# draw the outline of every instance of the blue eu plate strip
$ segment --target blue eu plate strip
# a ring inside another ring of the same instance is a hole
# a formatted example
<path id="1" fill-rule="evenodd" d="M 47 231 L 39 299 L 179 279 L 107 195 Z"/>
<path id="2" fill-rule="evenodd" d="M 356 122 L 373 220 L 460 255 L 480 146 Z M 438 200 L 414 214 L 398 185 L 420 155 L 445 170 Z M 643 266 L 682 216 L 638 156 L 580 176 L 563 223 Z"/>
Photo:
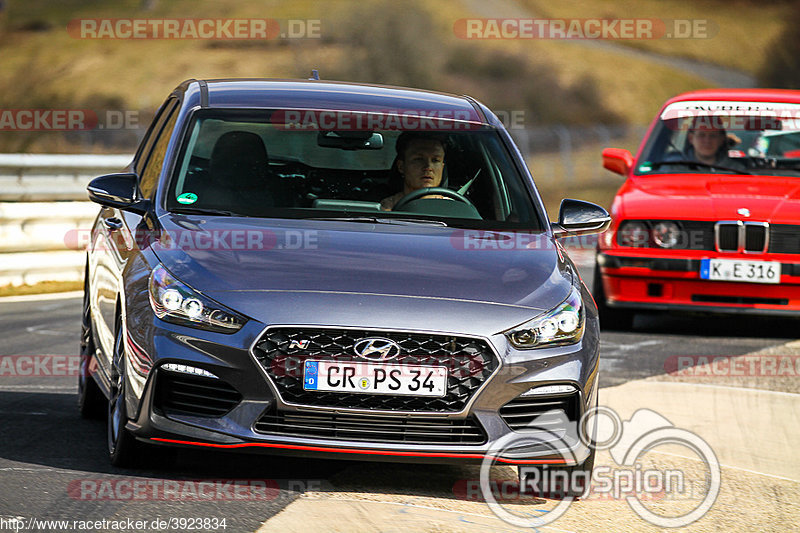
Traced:
<path id="1" fill-rule="evenodd" d="M 710 259 L 706 258 L 701 260 L 700 267 L 700 278 L 705 279 L 709 279 L 710 275 Z"/>
<path id="2" fill-rule="evenodd" d="M 309 390 L 317 390 L 318 380 L 318 361 L 305 361 L 304 380 L 304 389 Z"/>

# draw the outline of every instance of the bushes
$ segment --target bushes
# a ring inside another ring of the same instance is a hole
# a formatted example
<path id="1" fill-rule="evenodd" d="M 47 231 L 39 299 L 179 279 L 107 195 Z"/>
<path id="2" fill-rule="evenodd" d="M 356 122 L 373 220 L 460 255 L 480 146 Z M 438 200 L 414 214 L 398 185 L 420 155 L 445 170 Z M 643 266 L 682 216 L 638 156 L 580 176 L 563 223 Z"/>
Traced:
<path id="1" fill-rule="evenodd" d="M 797 28 L 800 24 L 800 10 L 795 10 L 787 22 L 784 30 L 770 46 L 767 51 L 767 56 L 763 66 L 759 73 L 759 81 L 762 86 L 767 87 L 795 89 L 800 88 L 800 32 Z"/>
<path id="2" fill-rule="evenodd" d="M 538 62 L 532 62 L 523 54 L 464 45 L 453 51 L 447 64 L 448 71 L 469 80 L 471 95 L 485 101 L 490 107 L 508 110 L 524 110 L 532 115 L 526 120 L 530 125 L 562 123 L 572 124 L 621 123 L 620 117 L 606 108 L 597 96 L 595 83 L 585 76 L 570 84 L 560 83 L 558 73 L 551 65 Z"/>
<path id="3" fill-rule="evenodd" d="M 397 2 L 384 0 L 379 2 L 365 2 L 349 12 L 334 25 L 335 40 L 344 44 L 348 50 L 338 67 L 334 69 L 335 76 L 349 81 L 418 87 L 433 89 L 441 86 L 441 67 L 444 61 L 443 48 L 440 40 L 439 31 L 424 8 L 415 0 Z"/>
<path id="4" fill-rule="evenodd" d="M 549 64 L 533 61 L 525 54 L 499 50 L 480 42 L 452 44 L 422 4 L 416 0 L 403 2 L 380 1 L 362 4 L 356 9 L 345 13 L 334 26 L 332 40 L 344 47 L 339 64 L 323 73 L 327 78 L 415 87 L 475 96 L 494 109 L 523 111 L 529 124 L 557 123 L 586 124 L 599 122 L 620 123 L 620 118 L 606 108 L 597 96 L 594 82 L 585 76 L 570 84 L 560 82 L 557 70 Z"/>

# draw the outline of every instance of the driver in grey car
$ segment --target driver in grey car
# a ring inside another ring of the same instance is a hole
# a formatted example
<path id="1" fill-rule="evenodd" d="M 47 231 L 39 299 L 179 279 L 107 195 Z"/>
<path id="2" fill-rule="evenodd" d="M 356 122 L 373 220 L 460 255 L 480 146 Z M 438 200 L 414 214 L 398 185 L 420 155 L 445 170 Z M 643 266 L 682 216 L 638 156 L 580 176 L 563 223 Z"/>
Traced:
<path id="1" fill-rule="evenodd" d="M 445 153 L 444 140 L 432 134 L 412 132 L 405 132 L 398 137 L 396 144 L 397 158 L 395 163 L 397 172 L 403 177 L 403 190 L 391 196 L 384 198 L 380 203 L 382 211 L 390 211 L 400 199 L 414 191 L 424 188 L 440 186 L 443 178 Z M 446 198 L 439 195 L 428 195 L 423 198 Z"/>

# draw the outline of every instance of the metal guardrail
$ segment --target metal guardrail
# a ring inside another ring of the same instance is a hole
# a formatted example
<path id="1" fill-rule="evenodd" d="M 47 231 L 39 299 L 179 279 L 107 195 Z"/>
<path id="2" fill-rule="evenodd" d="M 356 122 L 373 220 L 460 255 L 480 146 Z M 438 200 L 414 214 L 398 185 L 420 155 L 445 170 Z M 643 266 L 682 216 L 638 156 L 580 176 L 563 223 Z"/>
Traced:
<path id="1" fill-rule="evenodd" d="M 79 233 L 89 231 L 99 208 L 96 204 L 87 201 L 86 186 L 92 178 L 102 174 L 117 172 L 130 162 L 131 155 L 74 155 L 0 154 L 0 286 L 30 284 L 49 280 L 78 281 L 83 278 L 84 252 L 75 248 L 75 243 L 84 242 Z"/>
<path id="2" fill-rule="evenodd" d="M 125 167 L 133 157 L 129 155 L 60 155 L 38 154 L 0 154 L 0 202 L 65 201 L 86 201 L 86 186 L 93 177 L 106 173 L 116 172 Z"/>

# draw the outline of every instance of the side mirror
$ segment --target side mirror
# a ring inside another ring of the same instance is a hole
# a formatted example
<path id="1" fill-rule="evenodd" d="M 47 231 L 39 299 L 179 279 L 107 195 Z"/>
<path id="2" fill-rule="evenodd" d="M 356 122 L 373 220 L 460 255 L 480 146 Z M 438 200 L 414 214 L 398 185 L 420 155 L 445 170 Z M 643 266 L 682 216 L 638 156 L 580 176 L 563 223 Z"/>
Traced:
<path id="1" fill-rule="evenodd" d="M 569 235 L 579 235 L 596 233 L 600 233 L 606 230 L 609 226 L 611 222 L 611 218 L 608 212 L 602 207 L 592 203 L 579 200 L 569 199 L 563 199 L 560 206 L 558 223 L 550 224 L 556 237 Z"/>
<path id="2" fill-rule="evenodd" d="M 604 168 L 626 177 L 633 166 L 633 156 L 628 150 L 615 148 L 605 148 L 602 153 Z"/>
<path id="3" fill-rule="evenodd" d="M 148 200 L 138 198 L 138 176 L 133 173 L 121 173 L 101 176 L 93 179 L 87 187 L 88 194 L 90 200 L 101 205 L 140 213 L 144 213 L 147 209 Z"/>

